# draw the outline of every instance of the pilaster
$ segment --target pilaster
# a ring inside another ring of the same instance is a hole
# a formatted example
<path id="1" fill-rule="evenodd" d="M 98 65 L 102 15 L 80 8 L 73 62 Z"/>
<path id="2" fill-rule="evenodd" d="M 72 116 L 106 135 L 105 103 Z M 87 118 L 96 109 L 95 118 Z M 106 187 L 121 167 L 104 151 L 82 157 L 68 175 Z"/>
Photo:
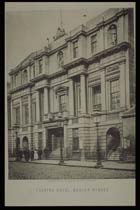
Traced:
<path id="1" fill-rule="evenodd" d="M 36 121 L 39 122 L 40 120 L 40 112 L 39 99 L 39 91 L 36 91 Z"/>
<path id="2" fill-rule="evenodd" d="M 120 106 L 121 108 L 125 108 L 126 104 L 126 86 L 125 71 L 125 62 L 123 62 L 125 61 L 121 62 L 119 66 L 120 72 Z"/>
<path id="3" fill-rule="evenodd" d="M 84 114 L 86 113 L 86 79 L 85 74 L 81 74 L 80 76 L 80 80 L 81 92 L 81 113 Z"/>
<path id="4" fill-rule="evenodd" d="M 70 89 L 69 94 L 69 104 L 70 116 L 74 116 L 74 88 L 73 81 L 71 78 L 69 82 L 69 88 L 70 86 L 69 91 Z"/>
<path id="5" fill-rule="evenodd" d="M 106 109 L 106 91 L 105 78 L 105 70 L 102 70 L 101 73 L 101 101 L 102 111 L 105 111 Z"/>

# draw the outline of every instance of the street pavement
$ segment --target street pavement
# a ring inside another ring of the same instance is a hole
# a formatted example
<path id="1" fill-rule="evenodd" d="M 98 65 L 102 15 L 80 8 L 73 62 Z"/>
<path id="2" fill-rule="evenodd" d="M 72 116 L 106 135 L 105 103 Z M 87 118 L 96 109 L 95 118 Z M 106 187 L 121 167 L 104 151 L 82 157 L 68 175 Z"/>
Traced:
<path id="1" fill-rule="evenodd" d="M 122 162 L 118 161 L 102 161 L 103 168 L 105 169 L 122 170 L 131 171 L 135 171 L 135 163 Z M 65 160 L 63 165 L 65 166 L 82 167 L 86 167 L 90 168 L 95 167 L 96 163 L 96 161 L 87 161 Z M 59 165 L 59 160 L 35 160 L 33 161 L 29 161 L 29 162 L 41 164 L 55 165 Z M 15 158 L 11 158 L 10 161 L 15 161 Z"/>
<path id="2" fill-rule="evenodd" d="M 103 168 L 86 167 L 75 166 L 65 165 L 58 165 L 58 161 L 56 165 L 52 164 L 29 162 L 22 162 L 10 161 L 9 164 L 9 168 L 8 172 L 9 176 L 9 179 L 17 180 L 26 179 L 77 179 L 124 179 L 135 178 L 135 171 L 127 170 L 119 170 L 110 169 L 110 170 Z"/>

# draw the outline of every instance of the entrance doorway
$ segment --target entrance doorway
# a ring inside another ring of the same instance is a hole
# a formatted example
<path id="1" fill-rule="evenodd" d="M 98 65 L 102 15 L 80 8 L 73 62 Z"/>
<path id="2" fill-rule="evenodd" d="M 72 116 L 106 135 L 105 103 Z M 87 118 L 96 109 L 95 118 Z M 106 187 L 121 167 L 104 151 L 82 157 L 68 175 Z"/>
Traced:
<path id="1" fill-rule="evenodd" d="M 63 132 L 63 128 L 56 128 L 54 129 L 49 129 L 48 132 L 47 147 L 48 152 L 49 150 L 49 157 L 54 157 L 52 158 L 59 157 L 60 157 L 60 143 L 62 140 L 62 148 L 64 144 Z"/>
<path id="2" fill-rule="evenodd" d="M 16 145 L 16 149 L 20 149 L 20 138 L 18 136 L 15 141 Z"/>
<path id="3" fill-rule="evenodd" d="M 120 145 L 120 133 L 118 129 L 119 128 L 113 127 L 111 128 L 107 131 L 106 138 L 107 139 L 106 144 L 106 158 L 110 160 L 116 160 L 114 159 L 118 160 L 119 158 L 119 153 L 118 148 Z"/>
<path id="4" fill-rule="evenodd" d="M 25 150 L 29 148 L 29 144 L 28 139 L 25 135 L 25 137 L 23 137 L 22 144 L 23 149 Z"/>

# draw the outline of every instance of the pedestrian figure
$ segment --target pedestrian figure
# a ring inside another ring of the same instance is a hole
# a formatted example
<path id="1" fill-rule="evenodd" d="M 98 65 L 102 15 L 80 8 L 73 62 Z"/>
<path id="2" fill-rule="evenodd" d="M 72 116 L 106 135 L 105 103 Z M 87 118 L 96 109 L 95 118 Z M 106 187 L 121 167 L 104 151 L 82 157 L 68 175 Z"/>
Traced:
<path id="1" fill-rule="evenodd" d="M 31 149 L 31 161 L 35 160 L 34 159 L 34 151 L 35 150 Z"/>

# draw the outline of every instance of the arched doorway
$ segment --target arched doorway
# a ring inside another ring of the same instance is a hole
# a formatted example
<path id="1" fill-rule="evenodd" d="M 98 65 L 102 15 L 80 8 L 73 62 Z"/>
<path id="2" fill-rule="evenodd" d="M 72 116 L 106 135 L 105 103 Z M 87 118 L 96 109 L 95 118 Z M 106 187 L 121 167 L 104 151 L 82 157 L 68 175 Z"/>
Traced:
<path id="1" fill-rule="evenodd" d="M 28 139 L 25 135 L 25 137 L 23 137 L 22 144 L 23 149 L 28 149 L 29 148 L 29 144 Z"/>
<path id="2" fill-rule="evenodd" d="M 20 138 L 18 136 L 15 140 L 16 145 L 16 149 L 19 149 L 20 147 Z"/>
<path id="3" fill-rule="evenodd" d="M 109 160 L 119 160 L 119 155 L 118 148 L 120 145 L 120 133 L 118 129 L 119 128 L 113 127 L 109 129 L 106 134 L 106 158 Z"/>

